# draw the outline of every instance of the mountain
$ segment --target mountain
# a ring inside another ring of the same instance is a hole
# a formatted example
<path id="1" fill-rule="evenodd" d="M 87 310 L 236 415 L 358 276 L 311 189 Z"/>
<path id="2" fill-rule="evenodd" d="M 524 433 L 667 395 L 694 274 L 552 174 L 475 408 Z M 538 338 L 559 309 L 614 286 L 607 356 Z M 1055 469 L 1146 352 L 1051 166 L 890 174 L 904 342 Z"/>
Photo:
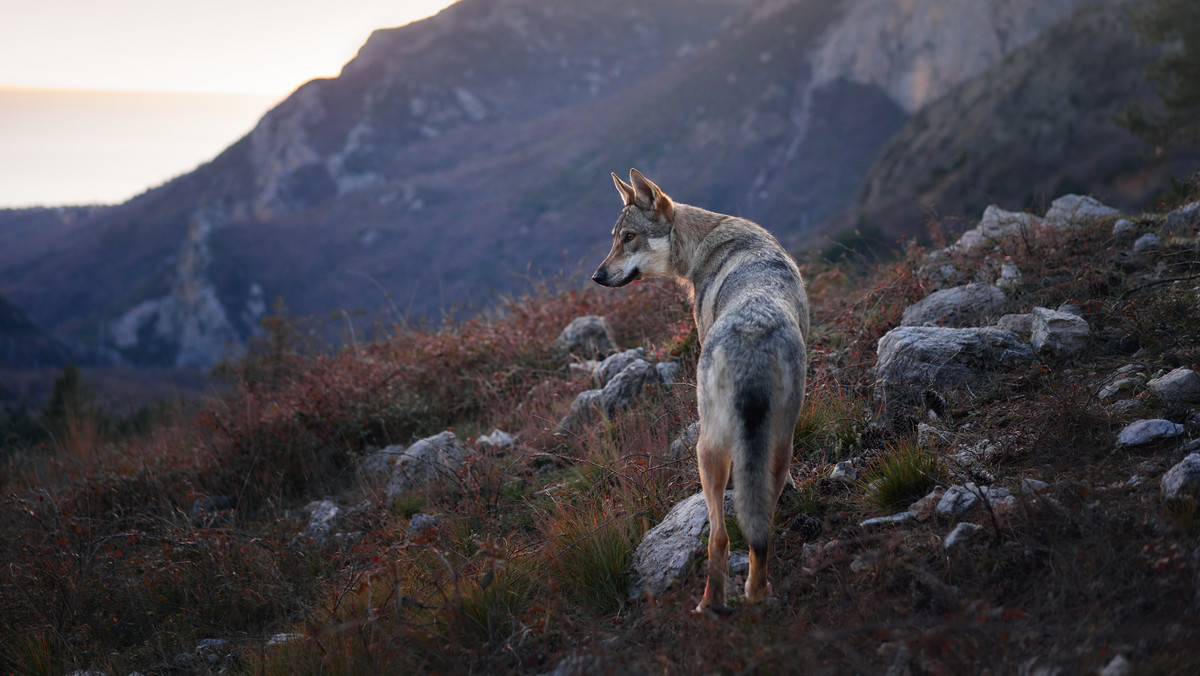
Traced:
<path id="1" fill-rule="evenodd" d="M 46 333 L 30 320 L 27 314 L 4 297 L 0 297 L 0 368 L 17 369 L 52 367 L 60 366 L 78 359 L 72 350 Z"/>
<path id="2" fill-rule="evenodd" d="M 112 359 L 140 365 L 208 365 L 242 345 L 272 303 L 281 297 L 293 313 L 326 316 L 339 310 L 366 309 L 366 320 L 436 317 L 485 309 L 498 293 L 522 293 L 532 281 L 564 274 L 581 281 L 603 254 L 618 203 L 607 174 L 637 166 L 679 200 L 759 220 L 792 247 L 821 245 L 830 221 L 850 208 L 885 144 L 963 83 L 987 76 L 998 63 L 1070 17 L 1085 0 L 994 0 L 948 5 L 938 0 L 685 0 L 588 2 L 584 0 L 463 0 L 434 17 L 402 27 L 376 31 L 338 77 L 311 81 L 267 114 L 250 134 L 199 169 L 130 201 L 54 227 L 62 237 L 35 237 L 16 252 L 0 253 L 0 288 L 57 335 L 98 347 Z M 9 228 L 10 214 L 0 214 L 0 239 Z"/>
<path id="3" fill-rule="evenodd" d="M 1136 34 L 1129 16 L 1138 3 L 1111 1 L 1084 7 L 995 66 L 963 82 L 919 111 L 886 143 L 867 172 L 854 205 L 830 228 L 836 232 L 854 228 L 883 232 L 887 238 L 923 235 L 931 215 L 965 221 L 994 203 L 1009 209 L 1044 208 L 1047 198 L 1070 192 L 1093 193 L 1123 210 L 1141 207 L 1174 176 L 1184 176 L 1200 167 L 1200 154 L 1186 149 L 1167 154 L 1156 153 L 1113 121 L 1113 116 L 1136 102 L 1152 102 L 1156 96 L 1144 73 L 1146 66 L 1161 55 L 1161 48 L 1144 43 Z"/>

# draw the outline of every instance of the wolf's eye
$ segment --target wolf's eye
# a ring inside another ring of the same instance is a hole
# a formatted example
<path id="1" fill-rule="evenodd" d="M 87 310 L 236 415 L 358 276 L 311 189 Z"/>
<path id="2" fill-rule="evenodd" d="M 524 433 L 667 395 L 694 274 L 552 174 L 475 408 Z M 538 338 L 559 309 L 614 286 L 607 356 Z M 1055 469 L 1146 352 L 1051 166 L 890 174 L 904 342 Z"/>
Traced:
<path id="1" fill-rule="evenodd" d="M 627 243 L 632 241 L 636 237 L 635 233 L 631 231 L 626 233 L 623 238 L 623 241 Z"/>

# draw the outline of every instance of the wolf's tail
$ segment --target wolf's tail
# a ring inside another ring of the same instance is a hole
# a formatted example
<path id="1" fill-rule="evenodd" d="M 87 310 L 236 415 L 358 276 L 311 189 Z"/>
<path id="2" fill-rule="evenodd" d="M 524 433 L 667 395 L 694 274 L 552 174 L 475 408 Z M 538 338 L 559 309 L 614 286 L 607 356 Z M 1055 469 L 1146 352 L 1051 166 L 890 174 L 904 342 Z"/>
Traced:
<path id="1" fill-rule="evenodd" d="M 770 397 L 764 386 L 747 384 L 736 395 L 735 406 L 742 425 L 740 439 L 734 444 L 735 450 L 733 454 L 734 506 L 739 525 L 751 550 L 758 556 L 766 556 L 770 533 L 772 484 L 770 464 Z"/>

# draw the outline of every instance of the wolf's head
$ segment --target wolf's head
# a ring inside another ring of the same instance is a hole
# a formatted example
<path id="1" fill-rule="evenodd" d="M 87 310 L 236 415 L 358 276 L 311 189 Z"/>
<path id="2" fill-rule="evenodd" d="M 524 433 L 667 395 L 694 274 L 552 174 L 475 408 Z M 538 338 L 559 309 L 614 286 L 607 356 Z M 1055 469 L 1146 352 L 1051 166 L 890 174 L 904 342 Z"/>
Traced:
<path id="1" fill-rule="evenodd" d="M 614 173 L 612 177 L 625 205 L 612 231 L 613 241 L 611 250 L 592 277 L 593 281 L 607 287 L 619 287 L 637 279 L 672 276 L 670 269 L 670 246 L 674 217 L 674 203 L 658 187 L 635 169 L 630 169 L 630 184 L 626 184 Z"/>

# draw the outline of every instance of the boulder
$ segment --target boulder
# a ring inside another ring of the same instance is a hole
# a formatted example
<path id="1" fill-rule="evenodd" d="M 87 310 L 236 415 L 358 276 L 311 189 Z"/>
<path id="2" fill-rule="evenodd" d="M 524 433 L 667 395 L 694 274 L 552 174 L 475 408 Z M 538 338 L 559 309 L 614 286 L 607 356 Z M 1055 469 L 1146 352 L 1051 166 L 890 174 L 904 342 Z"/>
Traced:
<path id="1" fill-rule="evenodd" d="M 1000 274 L 995 283 L 995 286 L 1002 291 L 1007 292 L 1019 288 L 1022 282 L 1022 274 L 1015 264 L 1010 261 L 1007 261 L 1002 264 Z"/>
<path id="2" fill-rule="evenodd" d="M 482 435 L 476 439 L 476 446 L 482 451 L 489 451 L 494 452 L 510 448 L 515 445 L 515 438 L 511 435 L 498 429 L 493 429 L 492 433 L 488 435 Z"/>
<path id="3" fill-rule="evenodd" d="M 1027 341 L 1031 337 L 1034 318 L 1031 313 L 1023 313 L 1019 314 L 1007 314 L 1002 316 L 997 322 L 998 327 L 1012 332 L 1019 336 L 1023 341 Z"/>
<path id="4" fill-rule="evenodd" d="M 357 472 L 365 479 L 385 481 L 390 479 L 395 461 L 404 453 L 405 447 L 401 445 L 391 445 L 373 452 L 365 456 L 359 464 Z"/>
<path id="5" fill-rule="evenodd" d="M 603 392 L 600 388 L 581 392 L 573 402 L 570 409 L 556 427 L 555 434 L 572 434 L 600 421 L 605 411 Z"/>
<path id="6" fill-rule="evenodd" d="M 661 381 L 664 385 L 669 386 L 679 383 L 682 376 L 682 367 L 676 362 L 658 362 L 655 366 Z"/>
<path id="7" fill-rule="evenodd" d="M 670 454 L 672 458 L 678 460 L 688 457 L 694 457 L 699 436 L 700 430 L 700 423 L 697 421 L 688 426 L 670 445 Z"/>
<path id="8" fill-rule="evenodd" d="M 1071 194 L 1060 197 L 1053 201 L 1045 216 L 1046 224 L 1058 225 L 1077 224 L 1119 215 L 1119 211 L 1100 202 L 1092 197 Z"/>
<path id="9" fill-rule="evenodd" d="M 1181 435 L 1184 430 L 1184 426 L 1162 419 L 1144 419 L 1135 421 L 1121 430 L 1116 441 L 1124 446 L 1138 446 Z"/>
<path id="10" fill-rule="evenodd" d="M 1164 231 L 1169 235 L 1175 237 L 1185 237 L 1200 227 L 1200 200 L 1175 209 L 1168 213 L 1164 225 Z"/>
<path id="11" fill-rule="evenodd" d="M 955 244 L 955 248 L 964 251 L 969 251 L 984 245 L 1007 239 L 1022 233 L 1029 233 L 1034 228 L 1041 223 L 1041 219 L 1031 214 L 1005 211 L 995 205 L 991 205 L 986 208 L 979 225 L 974 229 L 966 231 Z"/>
<path id="12" fill-rule="evenodd" d="M 1034 318 L 1032 327 L 1031 342 L 1034 351 L 1038 353 L 1048 353 L 1056 357 L 1064 358 L 1075 356 L 1087 346 L 1090 333 L 1090 328 L 1087 322 L 1079 316 L 1046 308 L 1035 307 L 1032 312 Z"/>
<path id="13" fill-rule="evenodd" d="M 593 315 L 577 317 L 564 329 L 556 340 L 555 345 L 569 354 L 588 359 L 606 356 L 617 351 L 616 335 L 611 326 L 604 317 Z"/>
<path id="14" fill-rule="evenodd" d="M 986 317 L 999 315 L 1006 299 L 1004 293 L 996 286 L 980 283 L 972 283 L 935 292 L 906 309 L 901 320 L 901 326 L 922 326 L 929 325 L 958 327 L 978 324 Z"/>
<path id="15" fill-rule="evenodd" d="M 1136 228 L 1135 224 L 1127 219 L 1119 219 L 1114 224 L 1112 232 L 1112 236 L 1116 240 L 1127 244 L 1135 239 L 1136 235 Z"/>
<path id="16" fill-rule="evenodd" d="M 1161 480 L 1161 488 L 1164 501 L 1171 502 L 1183 499 L 1189 499 L 1200 500 L 1200 453 L 1191 453 L 1165 473 Z"/>
<path id="17" fill-rule="evenodd" d="M 1166 403 L 1194 404 L 1200 403 L 1200 374 L 1188 368 L 1180 367 L 1158 378 L 1153 379 L 1146 383 L 1146 388 Z"/>
<path id="18" fill-rule="evenodd" d="M 995 371 L 1029 363 L 1034 360 L 1030 346 L 1012 332 L 995 327 L 973 328 L 913 327 L 899 327 L 890 331 L 879 340 L 873 392 L 877 404 L 882 404 L 885 419 L 890 419 L 899 406 L 913 405 L 924 406 L 924 390 L 980 386 Z"/>
<path id="19" fill-rule="evenodd" d="M 387 488 L 386 495 L 390 501 L 412 491 L 426 486 L 443 476 L 457 474 L 462 467 L 465 456 L 464 450 L 453 432 L 446 431 L 437 435 L 420 440 L 398 455 L 393 465 L 392 472 Z"/>
<path id="20" fill-rule="evenodd" d="M 602 388 L 611 380 L 620 373 L 633 362 L 644 358 L 645 354 L 644 348 L 635 348 L 614 354 L 601 361 L 593 373 L 593 380 L 596 386 Z"/>
<path id="21" fill-rule="evenodd" d="M 1136 239 L 1133 245 L 1134 252 L 1144 252 L 1156 250 L 1160 248 L 1162 244 L 1161 240 L 1155 233 L 1147 233 Z"/>
<path id="22" fill-rule="evenodd" d="M 646 595 L 659 596 L 678 580 L 688 574 L 697 559 L 706 550 L 706 544 L 701 538 L 709 529 L 708 516 L 703 493 L 698 493 L 675 505 L 663 520 L 647 532 L 633 554 L 629 599 L 639 599 Z M 733 493 L 727 490 L 725 498 L 727 507 L 732 505 Z"/>
<path id="23" fill-rule="evenodd" d="M 603 387 L 603 403 L 607 414 L 612 418 L 618 412 L 627 408 L 640 397 L 643 391 L 647 386 L 659 383 L 658 371 L 645 360 L 637 359 L 627 366 Z"/>

